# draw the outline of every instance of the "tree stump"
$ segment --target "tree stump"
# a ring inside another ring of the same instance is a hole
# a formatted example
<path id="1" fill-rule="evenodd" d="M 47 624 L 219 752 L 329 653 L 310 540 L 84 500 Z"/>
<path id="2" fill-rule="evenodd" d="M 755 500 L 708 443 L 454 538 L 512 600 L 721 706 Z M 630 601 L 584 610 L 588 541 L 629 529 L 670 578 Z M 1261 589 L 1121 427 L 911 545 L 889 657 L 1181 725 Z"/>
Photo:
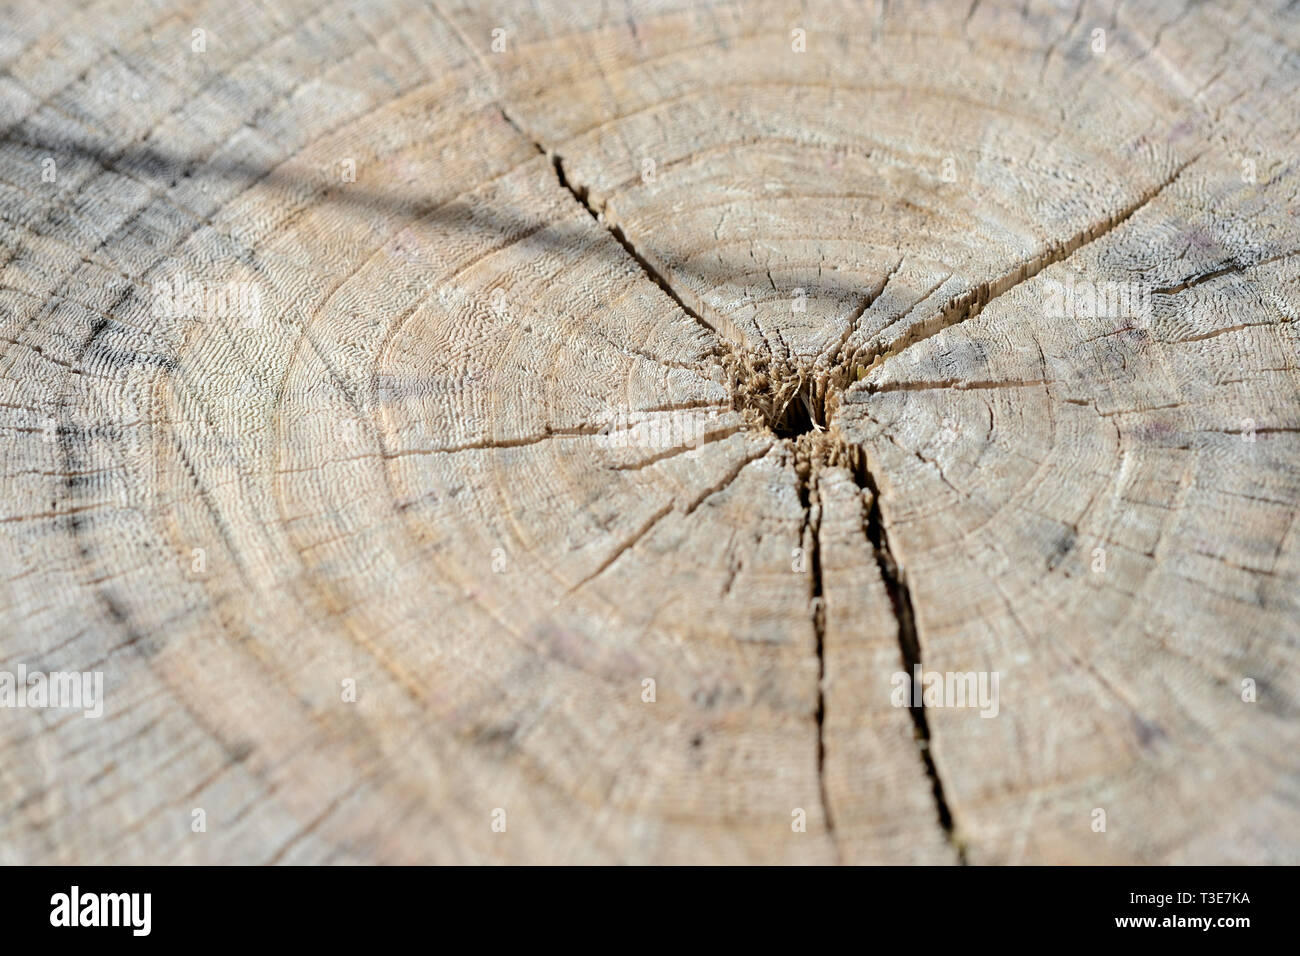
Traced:
<path id="1" fill-rule="evenodd" d="M 0 861 L 13 862 L 1235 863 L 1300 861 L 1297 655 L 1300 644 L 1300 413 L 1296 321 L 1300 308 L 1300 18 L 1294 4 L 1062 3 L 555 3 L 381 2 L 151 5 L 17 0 L 0 29 L 0 307 L 1 671 L 101 672 L 103 717 L 48 706 L 0 709 Z"/>

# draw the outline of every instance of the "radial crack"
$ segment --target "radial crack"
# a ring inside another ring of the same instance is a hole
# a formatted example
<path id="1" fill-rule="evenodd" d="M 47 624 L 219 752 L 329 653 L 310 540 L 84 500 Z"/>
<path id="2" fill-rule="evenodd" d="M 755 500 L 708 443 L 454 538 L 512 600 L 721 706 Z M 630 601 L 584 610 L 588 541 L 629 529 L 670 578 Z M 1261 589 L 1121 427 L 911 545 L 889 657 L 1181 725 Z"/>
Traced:
<path id="1" fill-rule="evenodd" d="M 804 515 L 800 541 L 806 540 L 808 548 L 808 568 L 810 576 L 810 602 L 818 667 L 817 693 L 815 717 L 817 733 L 817 769 L 820 801 L 828 837 L 835 849 L 837 862 L 840 856 L 835 834 L 835 825 L 826 785 L 825 768 L 825 687 L 826 671 L 825 648 L 825 614 L 820 546 L 821 505 L 813 503 L 814 496 L 819 496 L 816 464 L 806 457 L 798 461 L 799 451 L 797 445 L 795 466 L 798 496 Z"/>
<path id="2" fill-rule="evenodd" d="M 977 380 L 945 379 L 926 381 L 895 381 L 876 384 L 867 382 L 864 391 L 868 394 L 874 394 L 898 391 L 941 390 L 965 391 L 974 390 L 988 390 L 1039 387 L 1051 384 L 1047 379 L 1003 380 Z"/>
<path id="3" fill-rule="evenodd" d="M 698 311 L 690 306 L 660 272 L 632 243 L 618 224 L 607 221 L 602 214 L 591 202 L 588 187 L 574 184 L 567 174 L 562 157 L 555 151 L 529 135 L 509 114 L 503 107 L 498 106 L 501 115 L 513 129 L 532 144 L 539 154 L 546 156 L 552 164 L 559 184 L 616 240 L 643 271 L 682 311 L 702 326 L 716 335 L 720 335 L 717 329 L 703 318 Z"/>
<path id="4" fill-rule="evenodd" d="M 1169 295 L 1176 295 L 1190 288 L 1230 275 L 1243 273 L 1300 254 L 1300 250 L 1293 250 L 1262 259 L 1255 262 L 1242 264 L 1234 262 L 1217 269 L 1186 278 L 1174 286 L 1163 287 L 1152 290 L 1152 294 Z"/>
<path id="5" fill-rule="evenodd" d="M 865 359 L 850 361 L 849 366 L 861 364 L 871 368 L 911 347 L 944 331 L 978 316 L 989 303 L 1034 277 L 1051 265 L 1064 261 L 1079 250 L 1112 232 L 1153 201 L 1199 158 L 1198 154 L 1177 167 L 1173 173 L 1156 185 L 1145 191 L 1135 200 L 1097 224 L 1088 227 L 1063 243 L 1051 245 L 1044 252 L 1022 263 L 1015 269 L 995 279 L 984 282 L 956 297 L 932 319 L 914 325 L 886 347 L 872 351 Z"/>
<path id="6" fill-rule="evenodd" d="M 921 651 L 915 613 L 905 572 L 892 549 L 881 504 L 882 496 L 871 469 L 865 448 L 858 445 L 852 471 L 859 487 L 870 493 L 871 503 L 867 513 L 864 531 L 871 545 L 898 624 L 898 638 L 902 657 L 910 678 L 914 679 L 921 662 Z M 930 749 L 931 736 L 923 702 L 909 706 L 919 751 L 926 774 L 930 780 L 939 823 L 949 843 L 953 846 L 960 864 L 966 865 L 966 850 L 955 829 L 953 817 L 946 796 L 942 780 Z"/>
<path id="7" fill-rule="evenodd" d="M 756 413 L 750 422 L 785 443 L 794 456 L 797 495 L 802 508 L 801 543 L 807 541 L 810 607 L 818 666 L 816 709 L 818 788 L 826 829 L 838 861 L 840 854 L 826 781 L 825 611 L 820 542 L 821 508 L 816 474 L 823 465 L 847 464 L 859 487 L 872 495 L 863 530 L 872 548 L 897 620 L 901 655 L 909 670 L 920 664 L 920 646 L 912 603 L 905 576 L 890 546 L 879 493 L 862 446 L 845 440 L 837 428 L 828 429 L 833 408 L 828 402 L 831 392 L 847 386 L 853 357 L 842 352 L 862 316 L 901 267 L 901 260 L 876 286 L 865 293 L 840 344 L 834 366 L 824 380 L 827 390 L 818 390 L 810 372 L 803 373 L 796 382 L 782 383 L 767 375 L 754 375 L 755 389 L 744 389 L 746 361 L 735 345 L 701 315 L 631 241 L 621 227 L 592 203 L 589 188 L 572 182 L 560 155 L 531 136 L 500 106 L 505 121 L 551 161 L 558 183 L 593 219 L 609 232 L 634 262 L 686 314 L 717 337 L 719 352 L 736 386 L 732 401 L 738 410 Z M 872 357 L 881 359 L 976 314 L 987 302 L 1119 225 L 1152 199 L 1186 167 L 1107 221 L 994 282 L 987 283 L 949 303 L 936 319 Z M 922 704 L 909 708 L 924 769 L 930 781 L 940 824 L 960 863 L 966 863 L 965 850 L 956 835 L 943 784 L 929 749 L 930 732 Z M 600 575 L 674 510 L 669 505 L 651 516 L 650 520 L 571 591 Z M 687 516 L 713 494 L 730 484 L 743 468 L 770 448 L 770 440 L 758 453 L 745 456 L 736 469 L 682 510 Z"/>

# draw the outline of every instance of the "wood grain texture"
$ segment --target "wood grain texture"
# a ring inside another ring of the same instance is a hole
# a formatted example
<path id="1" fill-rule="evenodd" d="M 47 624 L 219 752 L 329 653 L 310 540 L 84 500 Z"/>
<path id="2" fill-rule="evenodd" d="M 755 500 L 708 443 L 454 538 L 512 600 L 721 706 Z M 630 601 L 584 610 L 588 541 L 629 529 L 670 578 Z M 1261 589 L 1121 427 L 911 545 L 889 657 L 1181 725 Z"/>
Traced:
<path id="1" fill-rule="evenodd" d="M 0 708 L 0 862 L 1300 863 L 1300 361 L 1300 13 L 1290 3 L 804 3 L 267 2 L 259 4 L 17 0 L 0 17 L 0 670 L 102 671 L 105 713 Z M 919 663 L 927 672 L 998 674 L 999 709 L 894 706 L 891 679 Z"/>

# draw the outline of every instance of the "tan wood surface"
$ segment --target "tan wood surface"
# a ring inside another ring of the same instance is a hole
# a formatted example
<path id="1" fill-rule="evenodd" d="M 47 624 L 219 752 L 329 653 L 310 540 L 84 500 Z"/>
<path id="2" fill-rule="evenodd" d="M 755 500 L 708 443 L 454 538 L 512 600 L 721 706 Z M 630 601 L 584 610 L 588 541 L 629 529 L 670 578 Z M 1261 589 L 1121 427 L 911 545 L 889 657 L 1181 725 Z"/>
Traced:
<path id="1" fill-rule="evenodd" d="M 0 670 L 102 671 L 105 713 L 0 708 L 0 862 L 1300 863 L 1300 377 L 1300 11 L 1286 2 L 576 3 L 16 1 L 0 16 Z M 999 709 L 893 706 L 891 678 L 920 664 L 927 672 L 998 674 Z"/>

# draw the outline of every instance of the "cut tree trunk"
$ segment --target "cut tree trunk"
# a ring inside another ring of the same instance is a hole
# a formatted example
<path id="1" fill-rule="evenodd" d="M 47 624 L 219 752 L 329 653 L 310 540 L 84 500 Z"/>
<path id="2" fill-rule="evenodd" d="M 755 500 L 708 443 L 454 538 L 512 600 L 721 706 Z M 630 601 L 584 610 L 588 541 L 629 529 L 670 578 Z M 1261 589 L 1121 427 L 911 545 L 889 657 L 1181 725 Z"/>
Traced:
<path id="1" fill-rule="evenodd" d="M 1300 360 L 1300 14 L 1293 3 L 693 3 L 375 2 L 158 5 L 17 0 L 2 14 L 0 90 L 0 671 L 101 672 L 103 717 L 52 708 L 0 709 L 0 862 L 1300 863 Z M 980 700 L 911 696 L 917 672 L 954 691 L 969 674 Z"/>

